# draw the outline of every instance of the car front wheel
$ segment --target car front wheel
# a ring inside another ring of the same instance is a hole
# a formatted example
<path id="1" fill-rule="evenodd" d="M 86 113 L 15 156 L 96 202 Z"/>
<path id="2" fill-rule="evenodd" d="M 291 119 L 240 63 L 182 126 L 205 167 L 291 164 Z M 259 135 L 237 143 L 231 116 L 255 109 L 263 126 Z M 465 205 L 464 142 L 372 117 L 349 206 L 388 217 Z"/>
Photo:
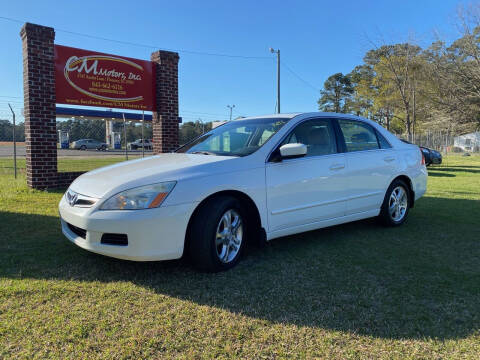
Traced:
<path id="1" fill-rule="evenodd" d="M 203 271 L 216 272 L 230 269 L 238 263 L 245 245 L 245 239 L 247 232 L 247 214 L 242 204 L 238 199 L 228 196 L 223 196 L 208 200 L 199 210 L 194 216 L 189 232 L 188 247 L 188 254 L 194 266 Z"/>
<path id="2" fill-rule="evenodd" d="M 404 181 L 398 179 L 393 181 L 386 193 L 379 217 L 384 224 L 388 226 L 398 226 L 404 223 L 408 214 L 411 205 L 410 202 L 410 192 L 409 188 Z"/>

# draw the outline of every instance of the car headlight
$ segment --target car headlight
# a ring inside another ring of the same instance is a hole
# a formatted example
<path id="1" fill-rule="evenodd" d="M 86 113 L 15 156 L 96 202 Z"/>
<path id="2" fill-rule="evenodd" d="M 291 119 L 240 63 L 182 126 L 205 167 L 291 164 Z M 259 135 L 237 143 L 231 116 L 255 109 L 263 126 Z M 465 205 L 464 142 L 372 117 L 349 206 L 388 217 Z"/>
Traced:
<path id="1" fill-rule="evenodd" d="M 171 182 L 166 182 L 148 185 L 135 188 L 123 191 L 111 197 L 101 205 L 100 210 L 134 210 L 156 208 L 160 206 L 177 183 L 173 181 Z"/>

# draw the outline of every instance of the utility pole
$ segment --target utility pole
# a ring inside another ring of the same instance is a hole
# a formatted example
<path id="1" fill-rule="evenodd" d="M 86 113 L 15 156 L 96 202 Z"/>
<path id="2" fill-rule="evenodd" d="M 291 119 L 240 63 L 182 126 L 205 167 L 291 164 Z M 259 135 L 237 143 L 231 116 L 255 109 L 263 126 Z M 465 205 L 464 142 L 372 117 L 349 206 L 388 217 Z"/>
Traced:
<path id="1" fill-rule="evenodd" d="M 142 111 L 142 130 L 141 128 L 142 132 L 142 159 L 145 155 L 145 147 L 144 130 L 144 111 Z"/>
<path id="2" fill-rule="evenodd" d="M 278 49 L 276 50 L 272 48 L 270 48 L 270 52 L 273 53 L 275 53 L 277 56 L 277 113 L 280 113 L 280 50 Z"/>
<path id="3" fill-rule="evenodd" d="M 128 159 L 128 152 L 127 135 L 126 122 L 124 113 L 122 113 L 123 119 L 124 128 L 124 132 L 125 150 L 125 155 L 127 161 Z"/>
<path id="4" fill-rule="evenodd" d="M 205 126 L 204 121 L 200 118 L 199 117 L 197 121 L 199 121 L 202 125 L 202 136 L 205 132 Z"/>
<path id="5" fill-rule="evenodd" d="M 235 109 L 235 105 L 234 104 L 232 105 L 227 105 L 227 106 L 230 110 L 230 122 L 232 119 L 232 112 L 234 107 Z"/>
<path id="6" fill-rule="evenodd" d="M 12 113 L 13 117 L 13 137 L 14 155 L 14 174 L 15 180 L 17 177 L 17 173 L 16 154 L 16 133 L 15 129 L 16 125 L 15 120 L 15 114 L 10 104 L 8 102 L 8 105 Z"/>

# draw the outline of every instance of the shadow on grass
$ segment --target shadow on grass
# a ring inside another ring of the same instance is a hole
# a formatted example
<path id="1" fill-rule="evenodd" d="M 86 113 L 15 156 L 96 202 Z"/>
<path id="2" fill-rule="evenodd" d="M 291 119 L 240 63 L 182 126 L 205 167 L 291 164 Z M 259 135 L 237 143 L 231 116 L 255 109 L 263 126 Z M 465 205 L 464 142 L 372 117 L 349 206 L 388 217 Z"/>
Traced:
<path id="1" fill-rule="evenodd" d="M 435 177 L 455 177 L 456 175 L 454 174 L 439 172 L 434 171 L 437 169 L 429 169 L 428 172 L 428 176 Z"/>
<path id="2" fill-rule="evenodd" d="M 419 200 L 405 225 L 398 228 L 383 228 L 372 219 L 273 240 L 264 249 L 251 249 L 245 259 L 233 270 L 217 274 L 196 273 L 184 260 L 163 262 L 137 263 L 113 259 L 90 253 L 71 244 L 61 235 L 57 217 L 0 212 L 0 277 L 112 282 L 128 281 L 166 295 L 277 323 L 292 324 L 351 332 L 381 338 L 404 339 L 432 338 L 449 339 L 466 337 L 480 329 L 480 250 L 478 222 L 480 205 L 477 201 L 426 197 Z"/>
<path id="3" fill-rule="evenodd" d="M 460 172 L 471 173 L 475 174 L 480 173 L 480 167 L 472 166 L 448 166 L 444 167 L 440 166 L 439 167 L 433 166 L 435 167 L 429 167 L 428 170 L 430 171 L 432 170 L 446 172 Z"/>
<path id="4" fill-rule="evenodd" d="M 442 164 L 444 165 L 439 165 L 439 167 L 445 166 L 446 167 L 455 169 L 455 170 L 459 168 L 472 169 L 476 169 L 480 170 L 480 166 L 472 165 L 450 165 Z M 438 165 L 432 165 L 436 167 Z"/>

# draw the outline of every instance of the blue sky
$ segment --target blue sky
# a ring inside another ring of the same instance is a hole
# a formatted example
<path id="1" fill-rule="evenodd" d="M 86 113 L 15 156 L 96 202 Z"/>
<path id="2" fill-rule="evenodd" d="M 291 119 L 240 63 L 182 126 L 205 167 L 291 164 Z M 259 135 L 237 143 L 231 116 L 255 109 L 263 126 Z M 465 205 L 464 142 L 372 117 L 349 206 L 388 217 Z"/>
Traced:
<path id="1" fill-rule="evenodd" d="M 89 1 L 18 1 L 5 2 L 0 10 L 0 16 L 54 27 L 56 31 L 56 43 L 64 45 L 149 60 L 151 52 L 158 48 L 180 50 L 179 77 L 180 115 L 188 122 L 200 117 L 205 121 L 227 119 L 229 112 L 227 104 L 235 104 L 234 116 L 274 113 L 276 97 L 276 65 L 274 55 L 269 53 L 268 47 L 281 48 L 282 67 L 281 112 L 316 111 L 320 88 L 328 76 L 337 72 L 347 73 L 362 60 L 364 53 L 382 38 L 388 42 L 403 41 L 411 36 L 421 45 L 428 45 L 437 33 L 448 40 L 455 37 L 455 15 L 459 2 L 452 0 L 352 1 L 250 1 Z M 22 56 L 19 32 L 22 24 L 0 19 L 0 30 L 2 45 L 0 60 L 0 118 L 6 118 L 9 113 L 6 102 L 11 101 L 18 112 L 22 105 Z M 74 32 L 152 46 L 148 47 L 128 45 L 75 35 L 64 31 Z M 194 54 L 186 51 L 258 57 L 254 59 Z"/>

